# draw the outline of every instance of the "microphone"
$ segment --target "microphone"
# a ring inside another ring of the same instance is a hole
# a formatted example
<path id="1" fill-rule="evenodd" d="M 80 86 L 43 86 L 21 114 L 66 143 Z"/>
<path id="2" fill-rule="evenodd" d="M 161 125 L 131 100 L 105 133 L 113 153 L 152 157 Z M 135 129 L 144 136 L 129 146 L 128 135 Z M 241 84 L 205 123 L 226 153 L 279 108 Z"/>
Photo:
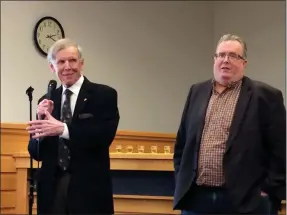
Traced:
<path id="1" fill-rule="evenodd" d="M 51 100 L 52 93 L 53 93 L 57 86 L 57 82 L 54 80 L 50 80 L 48 86 L 46 99 Z M 45 117 L 46 116 L 41 116 L 40 118 L 42 121 Z"/>
<path id="2" fill-rule="evenodd" d="M 47 96 L 46 98 L 49 100 L 51 99 L 52 92 L 56 89 L 57 85 L 57 82 L 54 80 L 50 80 L 48 85 Z"/>

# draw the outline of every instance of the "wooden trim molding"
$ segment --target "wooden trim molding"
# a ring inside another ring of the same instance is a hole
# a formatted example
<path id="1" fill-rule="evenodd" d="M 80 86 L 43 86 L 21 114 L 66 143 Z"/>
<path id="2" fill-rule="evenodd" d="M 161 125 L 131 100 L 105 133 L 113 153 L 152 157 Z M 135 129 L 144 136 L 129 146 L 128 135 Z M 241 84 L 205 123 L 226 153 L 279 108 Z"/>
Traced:
<path id="1" fill-rule="evenodd" d="M 171 152 L 173 154 L 173 146 L 175 139 L 175 134 L 170 134 L 151 132 L 142 132 L 134 131 L 118 130 L 115 138 L 110 148 L 111 153 L 116 151 L 116 145 L 128 146 L 128 145 L 133 147 L 134 152 L 137 152 L 137 147 L 140 145 L 144 145 L 144 152 L 147 153 L 151 152 L 151 146 L 157 146 L 158 153 L 163 153 L 164 149 L 164 146 L 170 146 Z M 18 152 L 23 152 L 27 151 L 27 145 L 29 140 L 29 136 L 26 130 L 27 125 L 23 124 L 1 123 L 1 154 L 13 155 Z M 126 151 L 125 146 L 122 151 L 124 152 Z"/>
<path id="2" fill-rule="evenodd" d="M 110 153 L 111 169 L 114 170 L 135 170 L 158 171 L 174 171 L 173 162 L 173 154 L 152 154 L 148 153 L 142 154 L 134 154 L 136 153 L 124 154 L 116 153 L 112 152 Z M 30 164 L 29 154 L 26 152 L 19 152 L 21 153 L 16 153 L 12 156 L 15 160 L 15 164 L 16 170 L 21 169 L 25 169 L 29 168 Z M 38 162 L 34 161 L 32 166 L 37 167 L 38 166 Z M 41 162 L 39 162 L 39 166 L 41 166 Z"/>
<path id="3" fill-rule="evenodd" d="M 172 140 L 172 142 L 175 138 L 175 134 L 169 133 L 148 132 L 143 132 L 128 130 L 118 130 L 117 133 L 116 138 L 120 139 L 124 138 L 125 139 L 133 139 L 133 140 L 137 139 L 156 140 Z M 29 136 L 26 130 L 27 125 L 23 123 L 1 123 L 1 133 L 6 133 L 21 134 L 25 136 L 30 137 Z"/>

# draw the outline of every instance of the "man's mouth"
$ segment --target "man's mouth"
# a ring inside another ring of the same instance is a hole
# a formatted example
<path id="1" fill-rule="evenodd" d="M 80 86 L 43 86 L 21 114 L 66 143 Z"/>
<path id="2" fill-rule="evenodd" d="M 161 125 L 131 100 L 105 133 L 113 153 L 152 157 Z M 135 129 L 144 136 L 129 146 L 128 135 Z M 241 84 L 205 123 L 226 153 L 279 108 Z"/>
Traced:
<path id="1" fill-rule="evenodd" d="M 74 73 L 63 73 L 65 74 L 61 74 L 64 76 L 70 76 Z"/>

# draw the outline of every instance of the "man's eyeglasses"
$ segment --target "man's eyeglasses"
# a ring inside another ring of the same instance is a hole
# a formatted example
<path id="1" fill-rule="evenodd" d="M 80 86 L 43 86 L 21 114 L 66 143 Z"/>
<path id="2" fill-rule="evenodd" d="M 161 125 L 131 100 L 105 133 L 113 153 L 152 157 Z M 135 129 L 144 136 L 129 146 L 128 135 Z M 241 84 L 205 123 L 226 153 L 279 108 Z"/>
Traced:
<path id="1" fill-rule="evenodd" d="M 243 57 L 235 53 L 227 53 L 221 52 L 223 53 L 218 53 L 214 54 L 214 57 L 218 59 L 223 60 L 227 57 L 226 56 L 231 60 L 245 60 Z"/>

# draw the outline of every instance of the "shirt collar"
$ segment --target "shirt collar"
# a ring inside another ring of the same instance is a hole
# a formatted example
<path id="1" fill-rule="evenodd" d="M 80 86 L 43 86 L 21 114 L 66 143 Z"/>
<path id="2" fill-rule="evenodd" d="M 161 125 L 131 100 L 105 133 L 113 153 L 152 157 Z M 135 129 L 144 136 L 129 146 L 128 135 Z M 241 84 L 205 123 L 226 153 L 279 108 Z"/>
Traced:
<path id="1" fill-rule="evenodd" d="M 234 82 L 232 82 L 227 85 L 227 89 L 233 89 L 240 85 L 241 85 L 242 81 L 242 79 L 239 80 Z M 213 87 L 214 88 L 215 88 L 216 80 L 213 78 L 211 82 Z"/>
<path id="2" fill-rule="evenodd" d="M 82 74 L 81 76 L 77 81 L 77 82 L 68 88 L 69 90 L 73 92 L 73 94 L 78 95 L 82 85 L 84 81 L 84 78 Z M 62 96 L 67 88 L 63 85 L 62 84 L 63 89 L 62 94 Z"/>

